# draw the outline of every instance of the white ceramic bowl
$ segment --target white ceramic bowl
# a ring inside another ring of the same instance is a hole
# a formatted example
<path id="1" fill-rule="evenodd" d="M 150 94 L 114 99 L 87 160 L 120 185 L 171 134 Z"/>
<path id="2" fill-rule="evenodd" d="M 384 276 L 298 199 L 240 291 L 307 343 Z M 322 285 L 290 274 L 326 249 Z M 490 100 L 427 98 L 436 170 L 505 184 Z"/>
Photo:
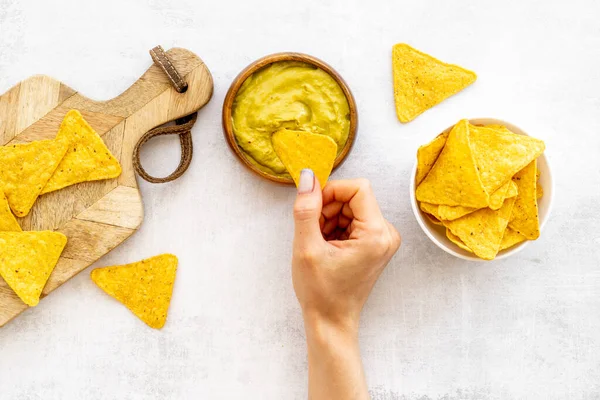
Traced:
<path id="1" fill-rule="evenodd" d="M 441 226 L 433 224 L 420 209 L 417 202 L 415 194 L 415 182 L 417 163 L 416 161 L 411 175 L 410 190 L 411 205 L 415 216 L 421 228 L 430 239 L 434 243 L 443 250 L 450 254 L 462 259 L 476 261 L 485 261 L 466 251 L 460 248 L 449 240 L 445 234 L 445 228 Z M 538 210 L 540 222 L 540 230 L 541 232 L 551 212 L 554 188 L 550 165 L 548 158 L 544 152 L 538 159 L 538 169 L 541 174 L 539 181 L 543 189 L 543 196 L 538 203 Z M 489 118 L 477 118 L 469 120 L 471 124 L 481 125 L 500 124 L 505 126 L 513 132 L 517 134 L 528 135 L 525 131 L 511 123 L 501 120 Z M 503 251 L 499 252 L 495 260 L 503 259 L 515 254 L 520 251 L 532 241 L 525 241 L 517 245 Z M 448 132 L 453 126 L 446 129 Z"/>

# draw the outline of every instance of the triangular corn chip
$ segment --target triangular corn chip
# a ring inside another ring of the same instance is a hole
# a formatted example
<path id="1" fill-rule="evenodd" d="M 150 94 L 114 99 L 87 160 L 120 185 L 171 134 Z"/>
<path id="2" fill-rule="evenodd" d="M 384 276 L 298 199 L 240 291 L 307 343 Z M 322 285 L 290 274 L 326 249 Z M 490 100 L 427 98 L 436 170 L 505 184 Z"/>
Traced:
<path id="1" fill-rule="evenodd" d="M 30 306 L 38 305 L 41 293 L 67 242 L 66 236 L 59 232 L 43 231 L 31 231 L 29 232 L 0 232 L 0 274 L 11 288 L 23 302 Z"/>
<path id="2" fill-rule="evenodd" d="M 501 208 L 495 211 L 488 208 L 483 208 L 456 220 L 452 221 L 443 221 L 444 225 L 455 235 L 459 237 L 464 243 L 468 247 L 479 257 L 486 260 L 491 260 L 495 257 L 499 250 L 502 239 L 515 202 L 515 197 L 506 200 Z"/>
<path id="3" fill-rule="evenodd" d="M 64 140 L 70 144 L 66 154 L 50 179 L 40 194 L 48 193 L 81 182 L 117 178 L 121 173 L 121 167 L 118 161 L 110 152 L 101 138 L 85 120 L 78 110 L 70 110 L 64 118 L 57 136 L 58 140 Z"/>
<path id="4" fill-rule="evenodd" d="M 516 183 L 511 179 L 509 188 L 506 195 L 506 198 L 509 198 L 514 197 L 518 195 L 518 187 Z"/>
<path id="5" fill-rule="evenodd" d="M 457 236 L 452 233 L 450 229 L 446 229 L 446 234 L 447 238 L 459 247 L 464 250 L 470 253 L 473 253 L 473 251 Z"/>
<path id="6" fill-rule="evenodd" d="M 504 250 L 524 241 L 527 240 L 524 236 L 508 227 L 507 227 L 504 233 L 500 247 L 500 250 Z"/>
<path id="7" fill-rule="evenodd" d="M 8 202 L 2 191 L 0 189 L 0 231 L 20 231 L 22 230 L 16 219 L 12 213 L 9 206 Z"/>
<path id="8" fill-rule="evenodd" d="M 449 134 L 446 144 L 434 165 L 421 184 L 417 187 L 416 194 L 417 200 L 433 204 L 441 204 L 455 206 L 461 206 L 477 208 L 487 207 L 489 203 L 489 197 L 482 184 L 471 150 L 469 135 L 469 124 L 467 120 L 462 120 L 453 127 Z"/>
<path id="9" fill-rule="evenodd" d="M 536 189 L 536 161 L 534 160 L 514 176 L 513 181 L 518 185 L 518 194 L 516 198 L 515 206 L 509 224 L 510 228 L 523 235 L 530 240 L 534 240 L 538 238 L 540 234 L 537 200 Z"/>
<path id="10" fill-rule="evenodd" d="M 420 208 L 424 213 L 429 214 L 433 216 L 437 219 L 439 220 L 441 219 L 438 212 L 439 206 L 440 205 L 423 202 L 420 202 Z"/>
<path id="11" fill-rule="evenodd" d="M 285 166 L 296 184 L 298 186 L 300 174 L 303 169 L 311 169 L 319 181 L 322 188 L 326 184 L 333 167 L 337 152 L 337 145 L 333 139 L 328 136 L 301 131 L 281 130 L 272 135 L 272 141 L 275 152 Z"/>
<path id="12" fill-rule="evenodd" d="M 470 138 L 472 153 L 479 171 L 480 178 L 486 191 L 492 193 L 508 181 L 519 171 L 543 153 L 545 146 L 543 141 L 528 136 L 515 134 L 507 130 L 499 130 L 471 125 L 469 128 L 471 133 Z"/>
<path id="13" fill-rule="evenodd" d="M 512 197 L 516 196 L 516 184 L 514 187 L 514 194 L 512 194 L 512 190 L 514 183 L 511 181 L 508 182 L 490 195 L 490 203 L 489 208 L 493 210 L 498 210 L 502 205 L 507 197 Z M 441 219 L 446 220 L 454 220 L 462 217 L 477 210 L 476 208 L 465 207 L 461 206 L 455 206 L 439 205 L 438 212 Z"/>
<path id="14" fill-rule="evenodd" d="M 439 135 L 428 144 L 420 147 L 417 152 L 417 167 L 415 183 L 418 186 L 427 175 L 435 163 L 445 144 L 448 136 L 448 131 Z"/>
<path id="15" fill-rule="evenodd" d="M 424 212 L 425 217 L 432 223 L 436 225 L 443 226 L 442 222 L 434 216 L 428 213 Z"/>
<path id="16" fill-rule="evenodd" d="M 394 45 L 392 55 L 394 83 L 394 92 L 397 116 L 401 122 L 405 123 L 411 121 L 423 112 L 462 90 L 474 82 L 477 77 L 475 73 L 458 66 L 445 63 L 431 56 L 421 52 L 404 43 Z"/>
<path id="17" fill-rule="evenodd" d="M 31 143 L 0 146 L 0 161 L 3 165 L 0 169 L 0 190 L 3 190 L 15 215 L 23 217 L 28 214 L 35 201 L 66 153 L 68 144 L 64 141 L 55 139 L 30 142 Z"/>
<path id="18" fill-rule="evenodd" d="M 105 292 L 123 304 L 150 327 L 157 329 L 162 328 L 166 321 L 174 284 L 178 262 L 177 257 L 171 254 L 164 254 L 122 266 L 112 266 L 94 269 L 91 273 L 92 280 Z"/>

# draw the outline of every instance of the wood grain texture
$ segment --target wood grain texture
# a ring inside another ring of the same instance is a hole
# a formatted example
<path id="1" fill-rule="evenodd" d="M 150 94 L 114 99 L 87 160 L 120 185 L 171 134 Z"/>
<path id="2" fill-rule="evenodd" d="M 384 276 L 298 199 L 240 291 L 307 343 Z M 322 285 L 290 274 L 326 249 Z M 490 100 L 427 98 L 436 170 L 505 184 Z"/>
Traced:
<path id="1" fill-rule="evenodd" d="M 159 67 L 152 65 L 139 80 L 118 97 L 107 101 L 95 101 L 84 96 L 62 83 L 47 76 L 35 76 L 22 81 L 0 97 L 0 145 L 54 138 L 64 116 L 70 109 L 77 108 L 103 139 L 109 149 L 119 160 L 123 168 L 121 178 L 77 184 L 39 197 L 28 216 L 19 220 L 24 230 L 57 230 L 68 236 L 68 243 L 42 294 L 44 297 L 128 238 L 138 229 L 143 219 L 143 205 L 131 161 L 134 146 L 146 131 L 171 120 L 190 114 L 205 105 L 212 97 L 213 85 L 211 74 L 198 56 L 184 49 L 175 48 L 166 52 L 189 84 L 186 93 L 176 93 Z M 27 308 L 0 277 L 0 327 Z"/>

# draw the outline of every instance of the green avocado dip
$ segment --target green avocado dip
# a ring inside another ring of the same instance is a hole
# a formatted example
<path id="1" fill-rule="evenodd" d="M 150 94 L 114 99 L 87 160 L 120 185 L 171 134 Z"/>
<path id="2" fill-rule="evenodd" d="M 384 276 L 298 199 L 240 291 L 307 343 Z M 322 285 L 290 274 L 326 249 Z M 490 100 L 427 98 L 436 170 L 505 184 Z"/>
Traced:
<path id="1" fill-rule="evenodd" d="M 259 70 L 246 79 L 238 91 L 233 103 L 232 112 L 233 131 L 238 144 L 256 166 L 267 173 L 282 177 L 290 177 L 285 167 L 276 154 L 271 141 L 272 134 L 281 129 L 301 130 L 329 136 L 338 144 L 338 156 L 347 141 L 350 128 L 350 116 L 348 100 L 338 83 L 327 72 L 308 63 L 292 61 L 280 61 L 269 65 Z"/>

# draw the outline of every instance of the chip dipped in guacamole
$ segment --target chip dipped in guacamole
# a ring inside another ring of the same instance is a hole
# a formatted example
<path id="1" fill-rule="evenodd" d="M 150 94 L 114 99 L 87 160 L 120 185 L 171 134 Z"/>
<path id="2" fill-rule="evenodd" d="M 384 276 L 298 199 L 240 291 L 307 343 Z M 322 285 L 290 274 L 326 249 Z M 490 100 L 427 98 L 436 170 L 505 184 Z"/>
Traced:
<path id="1" fill-rule="evenodd" d="M 286 129 L 326 135 L 336 143 L 338 155 L 342 150 L 348 139 L 350 128 L 350 111 L 348 101 L 342 89 L 333 77 L 323 70 L 307 63 L 294 61 L 280 61 L 269 65 L 252 74 L 241 86 L 235 98 L 232 109 L 232 122 L 234 135 L 239 146 L 247 155 L 249 160 L 262 170 L 270 174 L 281 177 L 290 177 L 288 171 L 275 152 L 272 142 L 272 135 L 279 130 Z"/>

